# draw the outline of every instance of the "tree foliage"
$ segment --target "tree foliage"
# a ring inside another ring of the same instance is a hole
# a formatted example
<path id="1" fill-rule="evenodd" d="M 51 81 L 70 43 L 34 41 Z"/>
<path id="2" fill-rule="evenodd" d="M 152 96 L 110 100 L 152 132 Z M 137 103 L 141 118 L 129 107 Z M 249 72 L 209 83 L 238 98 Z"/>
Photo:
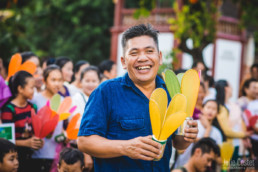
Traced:
<path id="1" fill-rule="evenodd" d="M 171 29 L 174 33 L 175 38 L 179 40 L 179 44 L 178 48 L 182 51 L 192 55 L 194 61 L 198 60 L 199 61 L 203 61 L 203 57 L 202 52 L 205 47 L 209 44 L 213 42 L 215 38 L 216 29 L 216 25 L 217 9 L 214 1 L 194 1 L 192 2 L 184 1 L 184 4 L 180 10 L 177 3 L 174 3 L 174 8 L 176 16 L 177 17 L 169 19 L 169 24 L 171 24 Z M 192 49 L 187 46 L 186 41 L 190 38 L 193 42 L 193 47 Z"/>
<path id="2" fill-rule="evenodd" d="M 246 28 L 247 28 L 248 31 L 253 34 L 255 41 L 255 50 L 256 60 L 258 63 L 258 22 L 257 20 L 258 16 L 258 12 L 257 8 L 258 4 L 258 1 L 246 0 L 237 1 L 235 2 L 240 4 L 242 11 L 241 19 L 243 27 Z"/>
<path id="3" fill-rule="evenodd" d="M 25 1 L 20 0 L 17 4 L 13 3 L 9 9 L 13 10 L 15 14 L 10 18 L 4 21 L 0 21 L 1 30 L 0 31 L 0 57 L 8 58 L 13 54 L 17 52 L 28 51 L 32 51 L 41 56 L 67 56 L 75 60 L 84 59 L 89 61 L 94 64 L 98 64 L 101 60 L 109 58 L 110 44 L 110 28 L 113 24 L 113 12 L 114 6 L 112 1 L 94 0 L 79 0 L 75 1 L 65 0 L 47 0 Z"/>

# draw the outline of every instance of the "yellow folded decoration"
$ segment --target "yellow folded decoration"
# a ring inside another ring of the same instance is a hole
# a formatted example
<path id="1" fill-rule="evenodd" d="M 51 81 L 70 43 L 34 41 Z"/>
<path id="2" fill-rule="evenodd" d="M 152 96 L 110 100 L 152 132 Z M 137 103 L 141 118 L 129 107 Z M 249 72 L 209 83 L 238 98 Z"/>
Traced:
<path id="1" fill-rule="evenodd" d="M 166 120 L 162 128 L 161 133 L 159 139 L 160 140 L 166 140 L 170 135 L 176 131 L 176 130 L 184 121 L 186 117 L 186 113 L 182 111 L 180 111 L 170 115 Z"/>
<path id="2" fill-rule="evenodd" d="M 222 170 L 227 170 L 227 167 L 228 169 L 230 163 L 230 159 L 232 158 L 234 150 L 234 144 L 233 146 L 232 142 L 226 141 L 228 142 L 223 142 L 222 145 L 220 145 L 221 156 L 223 164 L 222 166 Z"/>
<path id="3" fill-rule="evenodd" d="M 151 96 L 149 104 L 150 118 L 154 137 L 159 141 L 163 141 L 167 139 L 184 121 L 186 117 L 185 111 L 186 103 L 186 99 L 184 95 L 180 94 L 176 94 L 172 100 L 168 108 L 167 107 L 167 95 L 164 89 L 160 88 L 156 89 L 155 89 Z"/>
<path id="4" fill-rule="evenodd" d="M 196 70 L 191 69 L 187 71 L 186 71 L 182 78 L 181 85 L 181 93 L 186 96 L 187 101 L 186 112 L 188 117 L 192 117 L 193 113 L 196 103 L 198 95 L 200 83 L 200 80 L 198 74 Z"/>

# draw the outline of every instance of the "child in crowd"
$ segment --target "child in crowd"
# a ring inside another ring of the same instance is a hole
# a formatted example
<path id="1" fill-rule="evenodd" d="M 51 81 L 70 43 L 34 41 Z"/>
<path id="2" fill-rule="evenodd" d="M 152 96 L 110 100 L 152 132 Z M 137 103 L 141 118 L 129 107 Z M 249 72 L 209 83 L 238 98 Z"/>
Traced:
<path id="1" fill-rule="evenodd" d="M 79 149 L 69 148 L 64 148 L 60 154 L 60 156 L 58 166 L 58 172 L 83 172 L 84 166 L 84 158 L 83 153 L 78 150 Z"/>
<path id="2" fill-rule="evenodd" d="M 217 102 L 214 100 L 207 100 L 203 105 L 203 106 L 200 116 L 199 114 L 200 119 L 196 122 L 198 122 L 198 131 L 199 129 L 198 135 L 196 141 L 200 140 L 202 138 L 208 137 L 212 139 L 217 143 L 215 144 L 222 144 L 223 138 L 223 133 L 216 127 L 220 127 L 218 126 L 214 127 L 214 123 L 217 119 L 216 118 L 218 114 L 219 110 L 218 107 L 219 107 Z M 176 163 L 176 167 L 179 167 L 185 164 L 190 158 L 191 154 L 191 150 L 193 146 L 193 144 L 191 144 L 184 152 L 183 154 L 179 155 L 179 156 Z"/>
<path id="3" fill-rule="evenodd" d="M 37 93 L 41 91 L 43 83 L 43 79 L 42 75 L 43 71 L 41 67 L 40 66 L 40 62 L 38 56 L 37 57 L 34 53 L 30 52 L 23 52 L 22 54 L 21 52 L 22 62 L 23 63 L 27 61 L 30 61 L 34 63 L 37 67 L 35 74 L 34 72 L 35 84 L 35 91 L 36 89 L 35 93 Z"/>
<path id="4" fill-rule="evenodd" d="M 9 83 L 10 89 L 13 95 L 10 100 L 2 109 L 2 113 L 1 118 L 3 123 L 15 123 L 15 134 L 17 149 L 19 155 L 20 167 L 19 171 L 29 171 L 28 167 L 31 160 L 31 156 L 34 150 L 40 149 L 43 145 L 43 141 L 37 137 L 33 136 L 33 130 L 31 116 L 31 110 L 37 111 L 36 106 L 28 101 L 28 99 L 32 99 L 34 92 L 34 87 L 35 81 L 32 75 L 25 71 L 18 71 L 14 76 L 10 78 Z"/>
<path id="5" fill-rule="evenodd" d="M 2 138 L 0 138 L 0 172 L 17 172 L 19 165 L 18 156 L 17 151 L 15 145 L 11 142 Z"/>
<path id="6" fill-rule="evenodd" d="M 46 138 L 44 138 L 45 143 L 43 147 L 37 151 L 36 150 L 32 156 L 33 160 L 31 164 L 31 166 L 35 172 L 45 171 L 49 171 L 49 169 L 50 169 L 56 154 L 56 151 L 57 147 L 62 143 L 56 143 L 55 138 L 62 134 L 63 130 L 63 121 L 60 121 L 57 125 L 52 135 Z M 60 68 L 56 65 L 49 65 L 44 71 L 43 75 L 45 87 L 45 90 L 44 90 L 38 94 L 33 97 L 32 102 L 36 104 L 39 110 L 40 109 L 46 105 L 47 101 L 51 99 L 54 95 L 58 93 L 58 92 L 62 86 L 62 74 Z"/>
<path id="7" fill-rule="evenodd" d="M 198 136 L 200 136 L 197 140 L 201 138 L 202 137 L 209 137 L 213 139 L 218 145 L 222 144 L 223 140 L 223 134 L 225 134 L 220 131 L 220 126 L 216 126 L 214 123 L 218 120 L 216 118 L 218 114 L 219 110 L 219 106 L 216 100 L 206 100 L 208 101 L 204 102 L 202 112 L 199 117 L 200 117 L 198 121 L 198 129 L 199 131 Z"/>
<path id="8" fill-rule="evenodd" d="M 84 111 L 85 106 L 91 93 L 97 88 L 100 83 L 100 73 L 97 67 L 93 66 L 92 66 L 85 68 L 82 72 L 80 77 L 80 81 L 82 89 L 82 91 L 76 94 L 72 97 L 73 103 L 75 105 L 77 105 L 76 113 L 80 113 L 82 115 Z"/>
<path id="9" fill-rule="evenodd" d="M 60 89 L 58 93 L 62 96 L 64 97 L 69 96 L 73 96 L 70 93 L 69 87 L 70 85 L 69 83 L 71 82 L 73 74 L 73 64 L 71 60 L 69 58 L 65 57 L 60 57 L 56 59 L 55 64 L 60 67 L 62 75 L 62 76 L 64 83 L 62 87 Z"/>
<path id="10" fill-rule="evenodd" d="M 99 66 L 98 65 L 101 75 L 101 79 L 102 77 L 101 82 L 102 82 L 106 80 L 115 78 L 117 75 L 117 67 L 115 63 L 113 61 L 109 60 L 105 60 L 101 62 Z"/>
<path id="11" fill-rule="evenodd" d="M 82 70 L 83 70 L 88 67 L 89 67 L 89 63 L 88 62 L 84 60 L 81 60 L 77 62 L 74 67 L 74 74 L 73 79 L 74 81 L 70 85 L 69 90 L 72 96 L 81 91 L 81 81 L 80 79 Z"/>

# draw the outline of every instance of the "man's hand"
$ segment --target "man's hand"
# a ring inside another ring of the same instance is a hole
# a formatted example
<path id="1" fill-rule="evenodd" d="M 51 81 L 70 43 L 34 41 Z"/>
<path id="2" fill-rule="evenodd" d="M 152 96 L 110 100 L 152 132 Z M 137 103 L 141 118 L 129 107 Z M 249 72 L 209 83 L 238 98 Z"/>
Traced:
<path id="1" fill-rule="evenodd" d="M 198 130 L 198 125 L 197 121 L 191 120 L 192 121 L 187 121 L 187 124 L 192 127 L 187 128 L 187 126 L 184 131 L 185 131 L 184 140 L 188 142 L 195 142 L 196 138 L 197 138 Z"/>
<path id="2" fill-rule="evenodd" d="M 152 140 L 152 136 L 148 136 L 144 137 L 138 137 L 127 141 L 123 147 L 123 154 L 133 159 L 138 159 L 151 161 L 152 160 L 159 157 L 162 153 L 161 148 L 161 144 L 158 143 Z"/>

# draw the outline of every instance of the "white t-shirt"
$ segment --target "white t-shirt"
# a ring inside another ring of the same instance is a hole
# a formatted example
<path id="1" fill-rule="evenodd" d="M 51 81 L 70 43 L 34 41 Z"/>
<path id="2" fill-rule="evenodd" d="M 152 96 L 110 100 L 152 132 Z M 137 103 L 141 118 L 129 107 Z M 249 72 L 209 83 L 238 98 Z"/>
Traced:
<path id="1" fill-rule="evenodd" d="M 53 133 L 51 138 L 44 138 L 44 146 L 40 149 L 34 152 L 32 156 L 32 158 L 37 159 L 54 159 L 56 151 L 56 146 L 57 148 L 58 144 L 59 143 L 55 142 L 55 136 L 56 136 L 62 133 L 63 127 L 63 121 L 59 121 Z M 44 106 L 46 105 L 47 101 L 47 99 L 41 94 L 43 93 L 39 93 L 35 95 L 31 101 L 33 103 L 37 105 L 38 111 Z"/>
<path id="2" fill-rule="evenodd" d="M 83 93 L 81 92 L 76 93 L 73 97 L 72 95 L 72 106 L 75 106 L 76 104 L 77 107 L 75 111 L 74 111 L 72 116 L 71 117 L 76 114 L 79 113 L 80 113 L 82 116 L 85 108 L 85 106 L 88 100 L 88 96 L 87 96 Z"/>
<path id="3" fill-rule="evenodd" d="M 190 144 L 188 148 L 186 149 L 184 153 L 179 155 L 175 165 L 175 168 L 178 168 L 182 166 L 187 163 L 191 156 L 191 152 L 194 144 Z M 213 125 L 210 132 L 210 138 L 212 138 L 218 145 L 221 144 L 222 144 L 223 140 L 221 132 L 215 127 Z M 200 120 L 197 120 L 198 124 L 198 133 L 197 137 L 198 139 L 203 138 L 206 129 L 204 127 L 201 123 Z"/>
<path id="4" fill-rule="evenodd" d="M 71 97 L 76 96 L 74 95 L 78 93 L 81 92 L 81 89 L 80 89 L 74 85 L 70 84 L 65 84 L 67 87 L 69 91 Z"/>

